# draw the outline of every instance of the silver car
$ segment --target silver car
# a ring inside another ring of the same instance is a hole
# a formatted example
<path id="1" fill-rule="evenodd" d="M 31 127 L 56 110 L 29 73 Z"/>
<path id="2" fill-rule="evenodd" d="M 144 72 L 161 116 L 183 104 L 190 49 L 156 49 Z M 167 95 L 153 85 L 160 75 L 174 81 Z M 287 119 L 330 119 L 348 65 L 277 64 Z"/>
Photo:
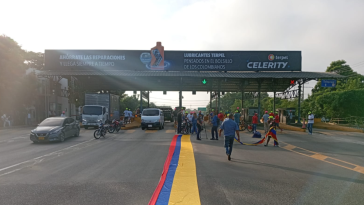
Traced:
<path id="1" fill-rule="evenodd" d="M 67 138 L 73 136 L 79 136 L 80 131 L 80 127 L 78 121 L 74 120 L 73 118 L 61 117 L 52 117 L 46 119 L 39 124 L 35 129 L 31 131 L 30 138 L 30 140 L 34 142 L 34 143 L 41 142 L 45 142 L 58 141 L 62 142 Z"/>

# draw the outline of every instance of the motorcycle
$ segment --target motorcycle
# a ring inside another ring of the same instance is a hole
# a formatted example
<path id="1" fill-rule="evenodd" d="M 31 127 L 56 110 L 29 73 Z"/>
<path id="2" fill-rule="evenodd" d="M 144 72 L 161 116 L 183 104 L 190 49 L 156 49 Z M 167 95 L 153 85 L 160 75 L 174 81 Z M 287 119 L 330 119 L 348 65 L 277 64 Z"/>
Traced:
<path id="1" fill-rule="evenodd" d="M 113 133 L 114 131 L 119 132 L 121 128 L 122 124 L 122 122 L 114 119 L 114 121 L 113 119 L 110 125 L 109 124 L 108 131 L 109 133 Z"/>
<path id="2" fill-rule="evenodd" d="M 94 137 L 95 139 L 99 139 L 100 137 L 104 137 L 104 139 L 107 132 L 107 126 L 106 128 L 104 124 L 100 119 L 99 121 L 99 125 L 98 129 L 96 129 L 94 133 Z"/>
<path id="3" fill-rule="evenodd" d="M 189 134 L 190 129 L 189 122 L 185 120 L 184 120 L 181 125 L 181 134 Z"/>

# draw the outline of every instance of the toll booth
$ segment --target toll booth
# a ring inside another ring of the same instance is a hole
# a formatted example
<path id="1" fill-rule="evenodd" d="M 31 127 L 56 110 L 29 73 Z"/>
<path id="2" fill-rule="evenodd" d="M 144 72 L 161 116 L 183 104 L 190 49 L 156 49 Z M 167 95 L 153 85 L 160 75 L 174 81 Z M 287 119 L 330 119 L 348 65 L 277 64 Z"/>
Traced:
<path id="1" fill-rule="evenodd" d="M 279 120 L 280 123 L 286 123 L 286 119 L 285 110 L 287 109 L 279 108 L 275 110 L 278 112 Z"/>
<path id="2" fill-rule="evenodd" d="M 297 119 L 296 114 L 296 108 L 286 108 L 285 111 L 286 120 L 286 124 L 294 124 L 296 119 Z"/>
<path id="3" fill-rule="evenodd" d="M 247 108 L 243 108 L 242 111 L 243 120 L 246 122 L 251 122 L 252 120 L 253 115 L 254 117 L 254 113 L 258 113 L 258 107 L 249 107 Z"/>

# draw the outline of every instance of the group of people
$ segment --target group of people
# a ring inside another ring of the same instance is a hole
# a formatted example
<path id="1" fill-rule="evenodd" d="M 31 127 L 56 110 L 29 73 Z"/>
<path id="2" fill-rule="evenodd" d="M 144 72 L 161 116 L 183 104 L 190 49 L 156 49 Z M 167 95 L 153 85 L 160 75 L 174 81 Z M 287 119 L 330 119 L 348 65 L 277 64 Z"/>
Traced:
<path id="1" fill-rule="evenodd" d="M 271 111 L 268 115 L 268 111 L 265 111 L 265 114 L 262 116 L 261 121 L 262 121 L 264 125 L 264 129 L 265 133 L 269 133 L 268 132 L 270 128 L 270 123 L 273 121 L 275 123 L 275 127 L 279 128 L 282 132 L 283 130 L 279 125 L 279 116 L 277 111 L 274 115 L 273 111 Z M 256 127 L 258 123 L 258 115 L 256 112 L 252 119 L 253 128 L 253 132 L 256 132 Z"/>
<path id="2" fill-rule="evenodd" d="M 181 134 L 182 130 L 182 123 L 187 127 L 187 131 L 191 133 L 191 134 L 196 133 L 197 135 L 197 140 L 201 140 L 201 138 L 200 134 L 203 128 L 204 116 L 201 112 L 200 110 L 198 114 L 197 114 L 194 112 L 187 113 L 189 112 L 185 111 L 182 109 L 177 115 L 177 133 L 180 134 Z"/>

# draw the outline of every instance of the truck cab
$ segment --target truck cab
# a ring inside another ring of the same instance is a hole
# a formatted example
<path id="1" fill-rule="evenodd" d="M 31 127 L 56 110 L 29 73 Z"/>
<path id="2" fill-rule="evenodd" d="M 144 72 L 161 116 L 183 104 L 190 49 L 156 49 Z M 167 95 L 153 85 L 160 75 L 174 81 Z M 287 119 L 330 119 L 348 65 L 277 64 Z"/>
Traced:
<path id="1" fill-rule="evenodd" d="M 85 105 L 84 107 L 83 105 L 82 119 L 82 123 L 85 129 L 88 129 L 88 127 L 98 127 L 99 123 L 99 119 L 100 120 L 104 123 L 108 120 L 108 110 L 105 106 L 95 105 Z"/>

